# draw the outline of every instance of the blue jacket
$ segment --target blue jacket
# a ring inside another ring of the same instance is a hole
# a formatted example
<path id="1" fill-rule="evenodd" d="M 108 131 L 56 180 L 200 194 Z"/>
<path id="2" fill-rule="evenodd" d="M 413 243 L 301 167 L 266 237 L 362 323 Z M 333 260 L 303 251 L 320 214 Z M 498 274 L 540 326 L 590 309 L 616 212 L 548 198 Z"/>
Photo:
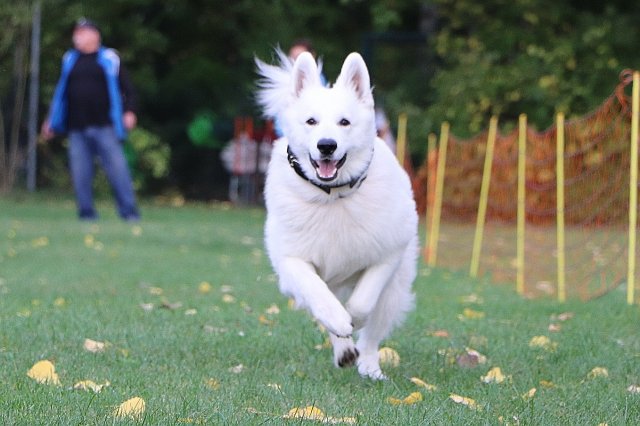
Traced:
<path id="1" fill-rule="evenodd" d="M 110 108 L 109 115 L 114 126 L 116 133 L 121 140 L 126 139 L 127 133 L 123 121 L 123 105 L 119 82 L 120 58 L 114 50 L 109 48 L 101 47 L 98 51 L 97 60 L 98 64 L 102 67 L 105 73 L 110 103 Z M 54 132 L 62 134 L 66 133 L 67 129 L 68 101 L 66 97 L 66 91 L 69 75 L 81 53 L 75 49 L 71 49 L 64 54 L 62 61 L 61 74 L 56 86 L 49 113 L 50 126 Z"/>

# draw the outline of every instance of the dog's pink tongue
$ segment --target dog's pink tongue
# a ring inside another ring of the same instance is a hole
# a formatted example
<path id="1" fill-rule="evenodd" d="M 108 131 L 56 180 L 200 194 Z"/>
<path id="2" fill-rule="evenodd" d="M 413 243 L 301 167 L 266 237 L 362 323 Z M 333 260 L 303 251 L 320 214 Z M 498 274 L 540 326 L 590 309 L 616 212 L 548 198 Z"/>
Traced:
<path id="1" fill-rule="evenodd" d="M 337 172 L 337 161 L 322 160 L 318 164 L 317 172 L 319 177 L 325 179 L 329 179 L 334 177 Z"/>

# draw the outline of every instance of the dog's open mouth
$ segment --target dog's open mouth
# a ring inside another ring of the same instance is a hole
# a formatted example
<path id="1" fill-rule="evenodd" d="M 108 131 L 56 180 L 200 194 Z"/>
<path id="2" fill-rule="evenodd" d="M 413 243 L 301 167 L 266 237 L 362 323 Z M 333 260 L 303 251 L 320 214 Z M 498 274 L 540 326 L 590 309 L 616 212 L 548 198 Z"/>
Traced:
<path id="1" fill-rule="evenodd" d="M 316 174 L 319 179 L 323 181 L 330 181 L 336 178 L 339 168 L 345 163 L 346 159 L 346 154 L 339 160 L 325 159 L 321 159 L 317 161 L 311 158 L 310 160 L 316 171 Z"/>

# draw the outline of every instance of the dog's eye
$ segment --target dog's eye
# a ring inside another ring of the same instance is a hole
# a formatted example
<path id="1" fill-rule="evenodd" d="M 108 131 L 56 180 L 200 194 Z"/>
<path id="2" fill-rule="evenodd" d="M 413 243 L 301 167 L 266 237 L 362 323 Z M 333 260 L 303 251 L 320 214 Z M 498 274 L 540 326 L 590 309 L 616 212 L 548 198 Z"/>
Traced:
<path id="1" fill-rule="evenodd" d="M 309 118 L 306 122 L 307 125 L 313 126 L 317 124 L 318 124 L 317 120 L 316 120 L 313 118 Z"/>
<path id="2" fill-rule="evenodd" d="M 339 125 L 345 127 L 350 125 L 351 124 L 350 121 L 344 118 L 339 121 Z"/>

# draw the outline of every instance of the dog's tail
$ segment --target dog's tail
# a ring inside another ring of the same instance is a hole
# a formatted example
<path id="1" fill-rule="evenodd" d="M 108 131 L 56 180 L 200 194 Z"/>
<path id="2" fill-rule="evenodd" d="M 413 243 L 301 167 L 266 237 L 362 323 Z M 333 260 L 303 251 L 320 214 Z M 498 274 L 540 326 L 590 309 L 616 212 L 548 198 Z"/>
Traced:
<path id="1" fill-rule="evenodd" d="M 292 74 L 293 62 L 281 49 L 277 48 L 276 53 L 279 60 L 279 65 L 271 65 L 264 62 L 256 57 L 255 61 L 258 73 L 262 78 L 257 82 L 258 88 L 256 95 L 257 104 L 263 109 L 265 116 L 270 117 L 277 117 L 287 105 L 292 95 Z"/>

